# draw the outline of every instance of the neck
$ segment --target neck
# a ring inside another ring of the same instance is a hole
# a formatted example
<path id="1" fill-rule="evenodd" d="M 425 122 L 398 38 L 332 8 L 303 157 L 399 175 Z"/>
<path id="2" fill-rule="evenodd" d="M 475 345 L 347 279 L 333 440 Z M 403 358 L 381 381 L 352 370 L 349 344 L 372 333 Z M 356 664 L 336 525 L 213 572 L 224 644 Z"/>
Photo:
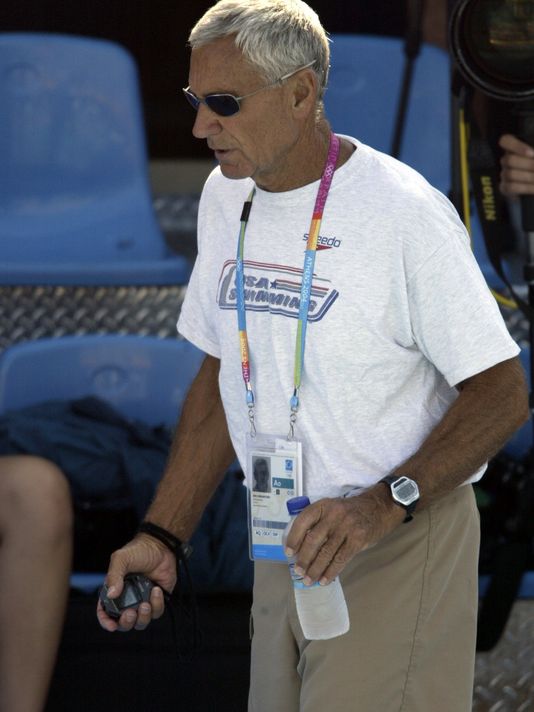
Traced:
<path id="1" fill-rule="evenodd" d="M 289 150 L 285 150 L 276 171 L 268 175 L 260 176 L 253 176 L 258 187 L 269 192 L 283 192 L 293 190 L 314 182 L 322 177 L 328 153 L 331 129 L 327 121 L 322 119 L 308 131 L 303 133 Z M 346 140 L 342 140 L 336 169 L 345 163 L 356 148 Z"/>

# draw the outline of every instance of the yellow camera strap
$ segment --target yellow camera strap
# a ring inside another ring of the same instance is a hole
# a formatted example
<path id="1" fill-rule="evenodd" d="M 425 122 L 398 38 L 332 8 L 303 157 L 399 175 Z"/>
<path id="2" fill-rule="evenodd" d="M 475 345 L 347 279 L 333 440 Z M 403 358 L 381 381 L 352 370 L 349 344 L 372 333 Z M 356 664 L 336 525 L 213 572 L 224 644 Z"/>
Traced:
<path id="1" fill-rule="evenodd" d="M 501 257 L 503 253 L 512 248 L 514 237 L 513 229 L 506 217 L 505 200 L 499 190 L 499 172 L 497 159 L 490 145 L 480 133 L 475 122 L 469 123 L 466 118 L 464 108 L 460 107 L 459 114 L 460 171 L 462 195 L 462 206 L 464 223 L 471 236 L 472 232 L 470 201 L 470 184 L 472 189 L 489 260 L 496 273 L 505 284 L 513 298 L 506 297 L 495 289 L 491 289 L 493 295 L 500 305 L 509 309 L 520 308 L 528 319 L 534 318 L 531 307 L 517 295 L 504 270 Z"/>

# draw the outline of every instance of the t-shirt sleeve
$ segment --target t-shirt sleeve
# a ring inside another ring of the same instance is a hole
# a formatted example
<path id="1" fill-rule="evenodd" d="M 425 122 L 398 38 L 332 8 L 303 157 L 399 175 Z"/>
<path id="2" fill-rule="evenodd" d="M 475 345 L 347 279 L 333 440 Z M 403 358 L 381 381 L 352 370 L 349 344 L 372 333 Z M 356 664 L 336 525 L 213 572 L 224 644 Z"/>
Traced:
<path id="1" fill-rule="evenodd" d="M 215 331 L 211 328 L 211 324 L 203 305 L 206 296 L 202 292 L 202 284 L 207 285 L 208 281 L 202 278 L 202 258 L 197 257 L 182 306 L 177 326 L 179 333 L 189 341 L 206 353 L 220 359 L 220 349 L 216 337 Z"/>
<path id="2" fill-rule="evenodd" d="M 518 354 L 520 349 L 510 336 L 497 304 L 486 283 L 464 235 L 457 228 L 426 260 L 408 281 L 408 298 L 414 339 L 420 349 L 443 375 L 451 387 L 466 379 Z"/>
<path id="3" fill-rule="evenodd" d="M 205 246 L 205 235 L 207 218 L 206 213 L 208 200 L 205 187 L 199 204 L 198 225 L 198 253 L 182 305 L 177 326 L 179 333 L 196 346 L 209 355 L 220 358 L 220 349 L 214 317 L 215 311 L 213 304 L 215 297 L 216 284 L 213 284 L 213 278 Z"/>

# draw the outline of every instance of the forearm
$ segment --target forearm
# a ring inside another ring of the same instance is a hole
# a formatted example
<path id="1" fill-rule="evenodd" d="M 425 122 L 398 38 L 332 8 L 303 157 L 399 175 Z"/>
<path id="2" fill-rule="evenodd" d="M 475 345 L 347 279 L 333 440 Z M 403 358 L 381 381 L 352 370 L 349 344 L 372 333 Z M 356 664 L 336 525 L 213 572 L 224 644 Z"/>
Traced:
<path id="1" fill-rule="evenodd" d="M 528 396 L 524 375 L 518 358 L 503 362 L 464 382 L 460 387 L 460 394 L 442 420 L 430 434 L 418 451 L 398 468 L 395 472 L 408 475 L 418 482 L 421 497 L 418 509 L 426 506 L 463 483 L 489 459 L 497 453 L 511 436 L 528 418 Z"/>
<path id="2" fill-rule="evenodd" d="M 524 374 L 519 359 L 515 358 L 499 364 L 469 379 L 459 386 L 459 396 L 419 448 L 411 457 L 397 467 L 391 474 L 406 475 L 417 482 L 420 492 L 416 513 L 420 511 L 464 483 L 471 475 L 500 450 L 513 433 L 529 418 L 528 395 Z M 365 521 L 363 547 L 377 541 L 401 524 L 405 516 L 403 509 L 394 503 L 388 488 L 382 483 L 377 483 L 360 497 L 355 498 L 354 505 L 361 510 L 357 515 Z"/>
<path id="3" fill-rule="evenodd" d="M 228 432 L 218 386 L 219 361 L 213 357 L 207 356 L 186 398 L 164 475 L 157 490 L 155 498 L 144 518 L 159 525 L 185 541 L 190 537 L 213 493 L 235 456 Z"/>

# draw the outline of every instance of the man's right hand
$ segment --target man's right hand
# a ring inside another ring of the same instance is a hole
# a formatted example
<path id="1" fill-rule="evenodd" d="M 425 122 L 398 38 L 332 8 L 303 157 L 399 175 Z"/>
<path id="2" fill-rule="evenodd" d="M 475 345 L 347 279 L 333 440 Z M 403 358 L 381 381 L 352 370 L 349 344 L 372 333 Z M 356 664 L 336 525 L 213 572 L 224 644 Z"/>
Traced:
<path id="1" fill-rule="evenodd" d="M 130 542 L 112 554 L 108 571 L 105 581 L 108 588 L 108 593 L 113 599 L 121 594 L 124 584 L 124 576 L 129 573 L 141 573 L 151 579 L 156 585 L 152 591 L 149 603 L 142 603 L 137 611 L 132 609 L 125 611 L 118 621 L 109 617 L 104 610 L 99 600 L 97 607 L 97 617 L 102 628 L 110 632 L 119 631 L 128 631 L 132 629 L 142 630 L 149 624 L 152 619 L 157 619 L 163 614 L 164 606 L 163 589 L 170 593 L 174 588 L 177 578 L 176 561 L 173 553 L 162 544 L 148 535 L 139 534 Z"/>

